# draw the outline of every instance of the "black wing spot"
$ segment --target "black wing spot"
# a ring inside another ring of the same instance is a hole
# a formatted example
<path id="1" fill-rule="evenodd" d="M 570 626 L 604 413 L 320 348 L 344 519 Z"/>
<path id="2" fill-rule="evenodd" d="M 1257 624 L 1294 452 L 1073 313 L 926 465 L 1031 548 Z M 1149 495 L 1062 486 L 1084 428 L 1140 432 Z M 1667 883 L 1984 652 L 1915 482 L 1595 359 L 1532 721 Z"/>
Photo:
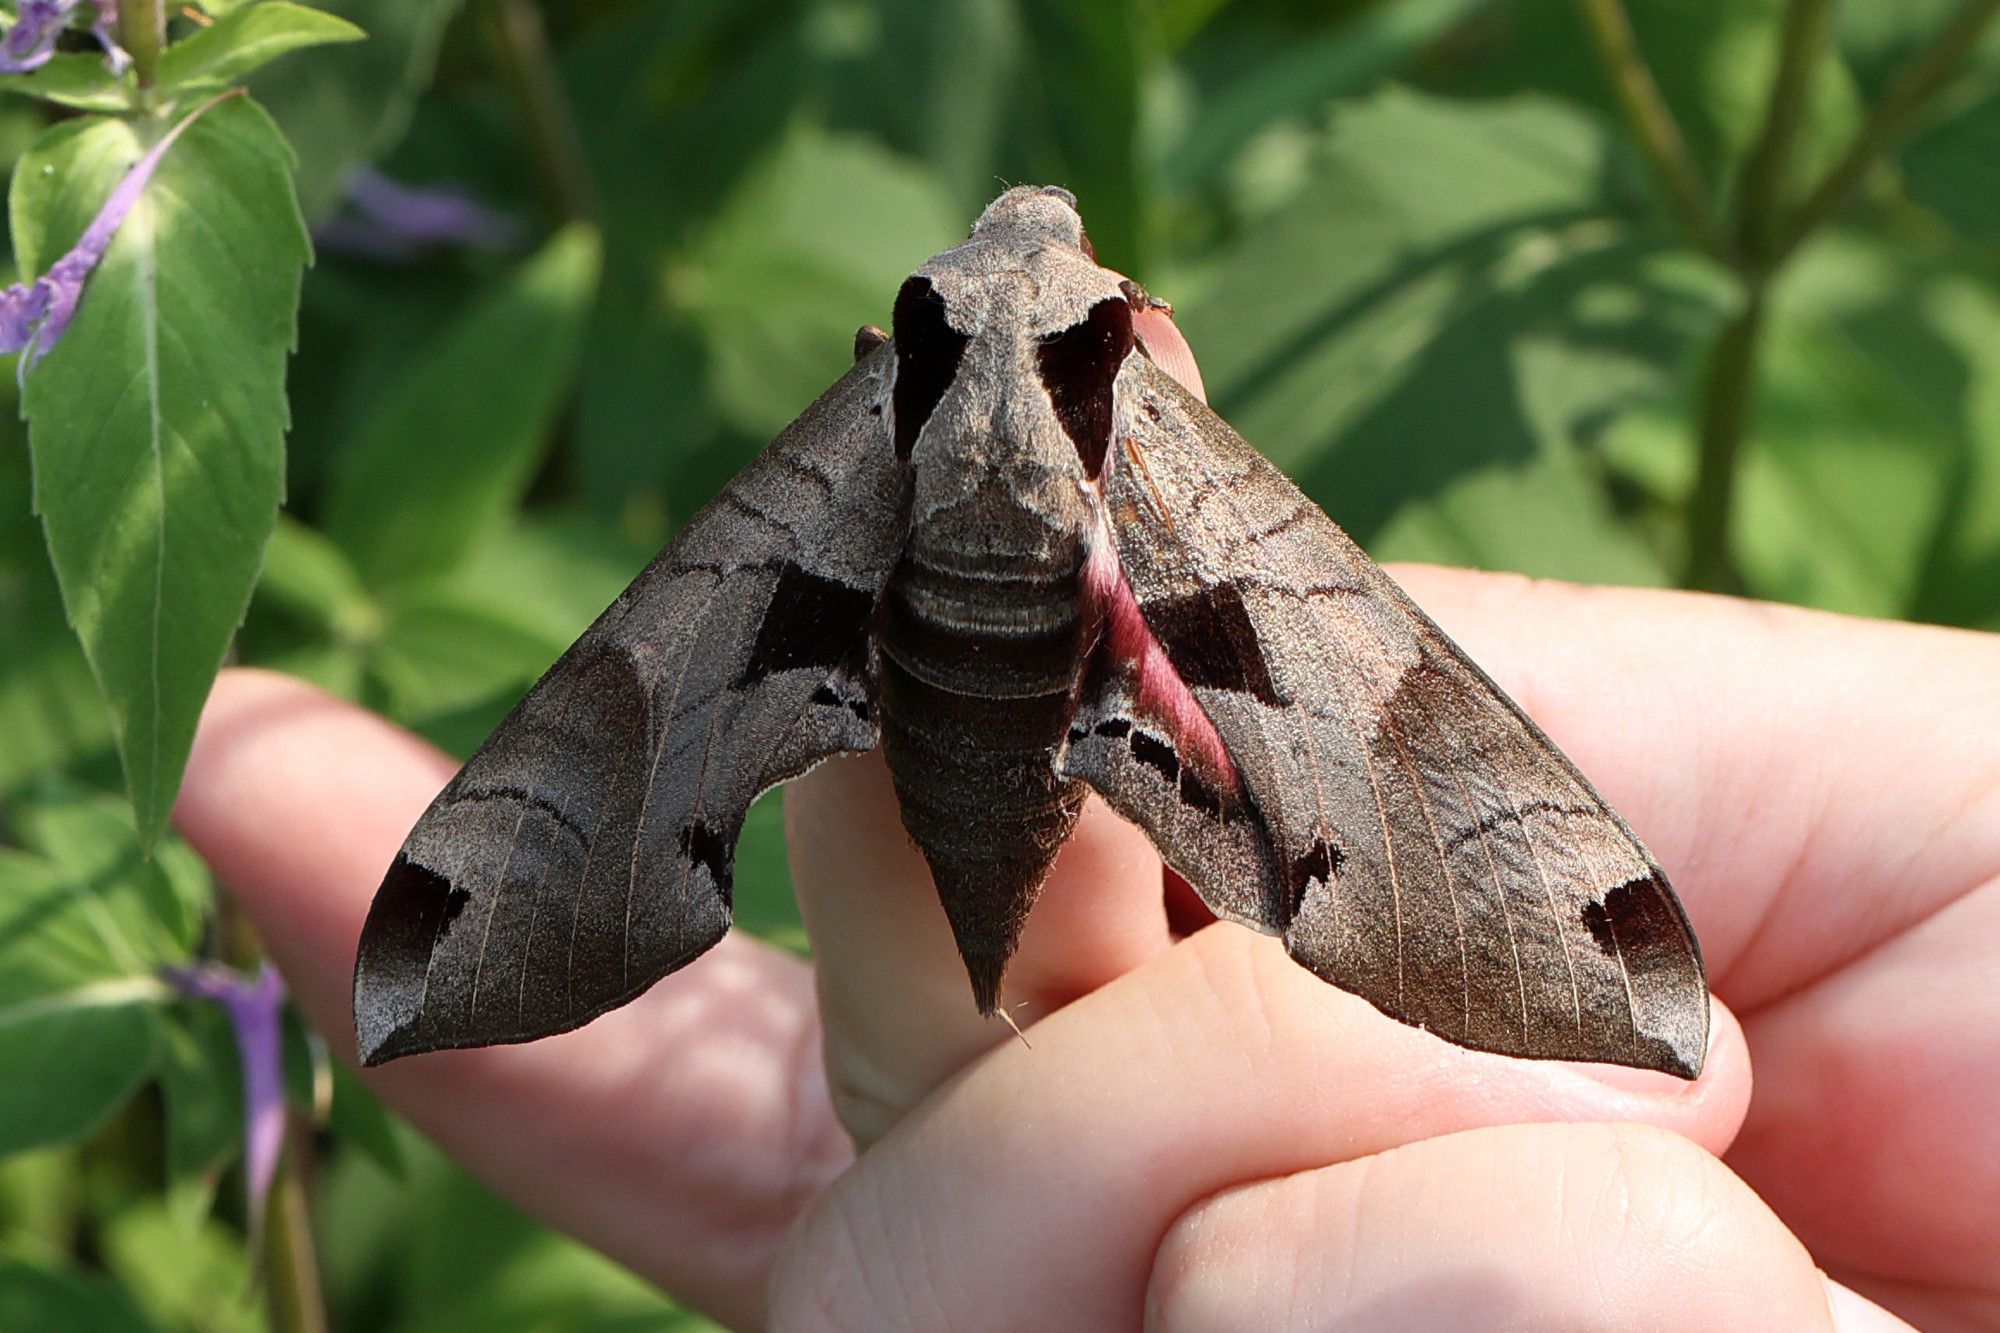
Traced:
<path id="1" fill-rule="evenodd" d="M 914 276 L 904 282 L 892 310 L 897 373 L 893 391 L 895 448 L 898 458 L 908 459 L 918 435 L 954 379 L 969 337 L 951 328 L 946 320 L 945 304 L 928 279 Z"/>
<path id="2" fill-rule="evenodd" d="M 1183 767 L 1179 773 L 1178 794 L 1182 803 L 1211 816 L 1221 815 L 1225 807 L 1222 796 L 1199 777 L 1192 767 Z"/>
<path id="3" fill-rule="evenodd" d="M 864 722 L 868 721 L 870 714 L 870 706 L 868 700 L 864 697 L 847 698 L 842 696 L 830 683 L 823 683 L 816 689 L 811 702 L 826 706 L 844 708 L 858 720 Z"/>
<path id="4" fill-rule="evenodd" d="M 1094 729 L 1096 735 L 1111 738 L 1122 738 L 1132 731 L 1132 726 L 1129 720 L 1124 718 L 1111 718 L 1098 723 Z"/>
<path id="5" fill-rule="evenodd" d="M 1288 869 L 1286 880 L 1287 897 L 1283 907 L 1284 924 L 1288 928 L 1302 907 L 1305 896 L 1313 882 L 1332 883 L 1338 876 L 1345 857 L 1344 849 L 1317 836 L 1310 848 L 1294 859 Z"/>
<path id="6" fill-rule="evenodd" d="M 1181 772 L 1180 760 L 1172 745 L 1144 731 L 1136 731 L 1131 735 L 1130 748 L 1135 759 L 1157 770 L 1169 784 L 1174 783 Z"/>
<path id="7" fill-rule="evenodd" d="M 875 599 L 869 592 L 816 574 L 788 561 L 782 568 L 752 651 L 735 685 L 741 690 L 774 673 L 801 668 L 835 668 L 846 660 L 871 618 Z"/>
<path id="8" fill-rule="evenodd" d="M 1164 597 L 1142 603 L 1141 612 L 1186 686 L 1224 689 L 1248 695 L 1273 706 L 1283 702 L 1270 676 L 1261 644 L 1240 593 L 1229 583 L 1211 583 L 1186 594 Z"/>
<path id="9" fill-rule="evenodd" d="M 682 830 L 679 841 L 680 852 L 683 858 L 706 869 L 711 880 L 727 901 L 731 884 L 733 864 L 734 839 L 717 832 L 699 818 Z"/>
<path id="10" fill-rule="evenodd" d="M 1688 932 L 1661 874 L 1655 872 L 1628 880 L 1608 890 L 1602 901 L 1585 903 L 1580 920 L 1596 944 L 1607 956 L 1622 957 L 1628 970 L 1644 971 L 1655 965 L 1681 967 L 1687 951 Z"/>
<path id="11" fill-rule="evenodd" d="M 455 886 L 445 876 L 399 852 L 387 873 L 369 911 L 363 935 L 366 966 L 380 975 L 397 978 L 423 977 L 435 949 L 444 939 L 472 896 L 466 889 Z"/>
<path id="12" fill-rule="evenodd" d="M 1133 346 L 1132 310 L 1123 296 L 1107 298 L 1093 306 L 1084 320 L 1064 330 L 1040 338 L 1037 354 L 1039 372 L 1064 431 L 1070 438 L 1089 478 L 1099 476 L 1109 444 L 1114 419 L 1116 375 Z"/>

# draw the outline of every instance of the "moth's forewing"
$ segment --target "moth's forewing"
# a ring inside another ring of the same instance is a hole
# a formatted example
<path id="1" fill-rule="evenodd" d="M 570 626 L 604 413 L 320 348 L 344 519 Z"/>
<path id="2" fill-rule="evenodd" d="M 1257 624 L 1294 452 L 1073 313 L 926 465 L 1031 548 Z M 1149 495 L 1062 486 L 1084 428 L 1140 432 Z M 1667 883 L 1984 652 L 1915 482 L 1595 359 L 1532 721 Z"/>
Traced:
<path id="1" fill-rule="evenodd" d="M 364 1063 L 440 1048 L 522 1041 L 570 1029 L 623 1002 L 712 946 L 727 929 L 734 848 L 745 813 L 757 794 L 835 753 L 869 750 L 878 742 L 866 646 L 876 603 L 902 546 L 908 479 L 889 448 L 886 406 L 893 352 L 883 346 L 857 364 L 691 522 L 528 694 L 430 806 L 390 868 L 364 926 L 354 982 L 358 1038 Z"/>
<path id="2" fill-rule="evenodd" d="M 1119 380 L 1125 429 L 1106 475 L 1106 499 L 1123 587 L 1226 750 L 1268 841 L 1268 858 L 1217 832 L 1205 842 L 1181 830 L 1207 803 L 1146 798 L 1130 782 L 1091 780 L 1155 834 L 1168 860 L 1217 911 L 1281 934 L 1300 963 L 1398 1018 L 1470 1047 L 1515 1055 L 1614 1062 L 1694 1076 L 1703 1065 L 1709 1002 L 1699 949 L 1680 905 L 1647 850 L 1558 749 L 1315 505 L 1216 416 L 1149 362 L 1135 355 Z M 1165 747 L 1181 765 L 1214 744 L 1194 728 L 1134 720 L 1129 745 Z M 1253 899 L 1242 888 L 1261 879 L 1267 892 Z"/>

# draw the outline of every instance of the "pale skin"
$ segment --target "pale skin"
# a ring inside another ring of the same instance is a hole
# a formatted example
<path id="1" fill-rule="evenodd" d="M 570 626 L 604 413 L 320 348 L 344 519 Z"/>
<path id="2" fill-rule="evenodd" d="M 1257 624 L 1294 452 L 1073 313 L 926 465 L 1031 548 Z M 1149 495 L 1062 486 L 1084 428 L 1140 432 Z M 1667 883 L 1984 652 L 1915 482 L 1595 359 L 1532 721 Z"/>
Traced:
<path id="1" fill-rule="evenodd" d="M 826 764 L 786 794 L 792 862 L 816 967 L 739 934 L 629 1006 L 569 1035 L 525 1046 L 420 1056 L 364 1075 L 381 1096 L 496 1190 L 736 1328 L 1489 1329 L 1498 1327 L 1880 1329 L 1973 1329 L 2000 1319 L 2000 638 L 1871 622 L 1686 594 L 1598 589 L 1410 567 L 1397 577 L 1571 755 L 1648 843 L 1689 906 L 1721 1001 L 1702 1079 L 1476 1055 L 1391 1021 L 1293 965 L 1277 942 L 1228 924 L 1175 935 L 1147 839 L 1093 802 L 1034 910 L 1004 995 L 1027 1040 L 977 1016 L 926 871 L 903 833 L 877 756 Z M 360 924 L 383 870 L 453 762 L 378 718 L 268 672 L 225 672 L 206 711 L 175 818 L 258 928 L 306 1017 L 351 1060 L 350 978 Z M 1179 335 L 1156 313 L 1140 331 L 1174 373 L 1198 385 Z"/>

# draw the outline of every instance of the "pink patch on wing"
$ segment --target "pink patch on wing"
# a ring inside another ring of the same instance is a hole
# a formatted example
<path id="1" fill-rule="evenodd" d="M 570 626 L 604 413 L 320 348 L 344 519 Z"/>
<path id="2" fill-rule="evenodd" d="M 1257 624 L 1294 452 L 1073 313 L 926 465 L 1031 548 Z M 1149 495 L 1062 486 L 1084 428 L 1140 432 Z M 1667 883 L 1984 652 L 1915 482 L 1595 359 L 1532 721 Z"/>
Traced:
<path id="1" fill-rule="evenodd" d="M 1118 662 L 1132 664 L 1127 670 L 1137 689 L 1132 708 L 1137 718 L 1154 724 L 1170 738 L 1182 762 L 1198 768 L 1220 791 L 1241 792 L 1240 776 L 1218 731 L 1192 694 L 1145 621 L 1132 590 L 1107 542 L 1098 544 L 1083 570 L 1083 589 L 1101 625 L 1097 651 Z"/>

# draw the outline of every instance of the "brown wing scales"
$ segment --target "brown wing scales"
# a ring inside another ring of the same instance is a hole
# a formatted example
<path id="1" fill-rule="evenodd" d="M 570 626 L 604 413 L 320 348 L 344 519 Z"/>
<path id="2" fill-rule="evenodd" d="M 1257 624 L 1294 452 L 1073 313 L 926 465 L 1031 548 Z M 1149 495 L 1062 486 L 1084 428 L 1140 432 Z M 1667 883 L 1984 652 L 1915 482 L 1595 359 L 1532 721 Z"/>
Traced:
<path id="1" fill-rule="evenodd" d="M 1245 902 L 1266 904 L 1258 917 L 1306 967 L 1401 1019 L 1468 1046 L 1518 1055 L 1609 1061 L 1694 1075 L 1704 1059 L 1708 1019 L 1706 984 L 1696 942 L 1664 876 L 1633 834 L 1546 737 L 1341 531 L 1224 423 L 1145 359 L 1132 357 L 1121 380 L 1129 435 L 1105 479 L 1120 564 L 1144 617 L 1224 742 L 1269 840 L 1266 859 L 1211 839 L 1204 863 L 1175 866 L 1205 898 L 1240 919 Z"/>

